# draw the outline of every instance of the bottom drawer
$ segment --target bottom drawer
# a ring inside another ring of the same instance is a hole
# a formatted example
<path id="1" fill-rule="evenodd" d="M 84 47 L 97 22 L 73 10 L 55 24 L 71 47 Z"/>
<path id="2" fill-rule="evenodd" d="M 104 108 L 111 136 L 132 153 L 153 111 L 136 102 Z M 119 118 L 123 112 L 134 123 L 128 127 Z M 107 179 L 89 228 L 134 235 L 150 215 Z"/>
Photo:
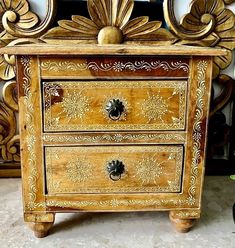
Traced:
<path id="1" fill-rule="evenodd" d="M 130 193 L 153 192 L 157 193 L 166 192 L 181 192 L 181 184 L 183 161 L 184 148 L 180 145 L 168 146 L 157 146 L 116 146 L 70 147 L 45 147 L 46 184 L 48 194 L 83 193 Z"/>

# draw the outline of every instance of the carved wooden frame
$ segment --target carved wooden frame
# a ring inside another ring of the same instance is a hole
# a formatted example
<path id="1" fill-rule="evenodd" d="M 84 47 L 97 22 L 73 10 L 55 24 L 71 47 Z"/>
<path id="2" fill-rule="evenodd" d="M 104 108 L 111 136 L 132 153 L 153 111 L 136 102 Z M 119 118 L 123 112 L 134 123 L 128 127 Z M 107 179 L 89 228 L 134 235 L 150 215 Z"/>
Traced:
<path id="1" fill-rule="evenodd" d="M 29 0 L 0 0 L 0 15 L 1 19 L 0 28 L 0 47 L 8 45 L 30 42 L 34 42 L 58 43 L 69 35 L 71 39 L 66 42 L 87 43 L 103 43 L 152 44 L 171 44 L 178 45 L 182 44 L 203 46 L 210 47 L 222 47 L 228 50 L 228 55 L 225 57 L 216 57 L 214 60 L 214 76 L 220 82 L 225 82 L 224 90 L 220 97 L 215 100 L 211 113 L 212 116 L 217 110 L 222 108 L 227 103 L 233 92 L 232 79 L 227 76 L 219 76 L 221 70 L 226 68 L 231 63 L 232 57 L 232 52 L 235 47 L 235 16 L 233 12 L 227 9 L 226 5 L 234 3 L 235 0 L 196 0 L 192 1 L 190 11 L 179 23 L 176 19 L 174 13 L 174 0 L 164 0 L 164 10 L 165 20 L 171 31 L 161 28 L 161 21 L 148 21 L 148 17 L 138 17 L 129 21 L 134 5 L 134 0 L 112 0 L 102 1 L 104 5 L 103 11 L 100 11 L 99 0 L 88 0 L 88 8 L 91 19 L 85 18 L 81 16 L 72 16 L 72 20 L 63 20 L 58 22 L 58 26 L 48 30 L 53 22 L 56 10 L 56 0 L 47 0 L 47 13 L 45 19 L 41 22 L 36 14 L 30 11 Z M 19 151 L 19 136 L 17 133 L 17 113 L 18 109 L 15 76 L 15 60 L 14 56 L 0 55 L 0 77 L 3 81 L 2 98 L 0 102 L 0 135 L 1 157 L 4 162 L 0 167 L 0 176 L 20 176 L 19 164 L 20 158 Z M 101 18 L 97 18 L 97 9 Z"/>

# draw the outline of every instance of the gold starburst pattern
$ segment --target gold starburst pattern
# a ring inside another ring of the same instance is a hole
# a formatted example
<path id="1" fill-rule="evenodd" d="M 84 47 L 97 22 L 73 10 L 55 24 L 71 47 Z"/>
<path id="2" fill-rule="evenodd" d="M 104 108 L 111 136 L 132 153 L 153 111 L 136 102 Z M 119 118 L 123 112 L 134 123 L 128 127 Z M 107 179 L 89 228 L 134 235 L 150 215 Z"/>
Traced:
<path id="1" fill-rule="evenodd" d="M 143 160 L 138 161 L 138 164 L 136 168 L 137 172 L 137 175 L 144 185 L 145 184 L 153 183 L 156 184 L 156 179 L 163 175 L 164 173 L 162 165 L 164 162 L 159 163 L 154 157 L 149 157 L 145 158 L 141 159 Z"/>
<path id="2" fill-rule="evenodd" d="M 91 170 L 91 166 L 87 161 L 85 158 L 76 158 L 68 163 L 66 167 L 67 171 L 67 175 L 70 180 L 75 183 L 78 182 L 83 182 L 87 179 L 92 175 Z"/>
<path id="3" fill-rule="evenodd" d="M 169 113 L 169 107 L 166 100 L 161 96 L 158 94 L 156 95 L 149 95 L 149 98 L 145 100 L 144 101 L 142 105 L 142 113 L 147 119 L 148 117 L 149 122 L 158 120 L 159 119 L 163 122 L 162 116 L 163 117 L 168 111 Z"/>
<path id="4" fill-rule="evenodd" d="M 78 118 L 82 119 L 89 110 L 89 99 L 80 92 L 75 91 L 71 93 L 68 92 L 65 97 L 63 97 L 62 105 L 63 111 L 67 116 L 69 119 L 69 120 L 73 119 Z"/>

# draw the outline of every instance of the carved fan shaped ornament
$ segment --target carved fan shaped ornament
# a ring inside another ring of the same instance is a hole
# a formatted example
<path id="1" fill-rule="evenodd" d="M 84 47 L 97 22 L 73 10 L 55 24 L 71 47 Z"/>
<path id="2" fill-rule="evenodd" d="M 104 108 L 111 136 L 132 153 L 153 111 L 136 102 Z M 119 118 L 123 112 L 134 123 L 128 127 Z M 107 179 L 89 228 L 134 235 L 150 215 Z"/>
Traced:
<path id="1" fill-rule="evenodd" d="M 130 21 L 130 19 L 134 6 L 134 0 L 88 0 L 87 5 L 90 19 L 85 17 L 76 15 L 72 16 L 72 20 L 62 20 L 58 22 L 59 27 L 54 28 L 44 35 L 42 39 L 52 39 L 56 38 L 67 39 L 75 39 L 77 43 L 88 43 L 111 44 L 119 44 L 133 41 L 138 42 L 154 41 L 154 40 L 167 42 L 167 44 L 172 43 L 175 39 L 171 33 L 164 29 L 160 28 L 162 24 L 160 21 L 153 21 L 149 22 L 149 18 L 146 16 L 138 17 Z"/>
<path id="2" fill-rule="evenodd" d="M 77 43 L 93 43 L 106 44 L 135 43 L 161 45 L 177 44 L 180 45 L 192 45 L 210 47 L 218 47 L 226 49 L 229 53 L 225 56 L 219 56 L 214 58 L 214 78 L 219 75 L 220 70 L 229 66 L 232 60 L 232 51 L 235 47 L 235 16 L 233 12 L 226 8 L 226 4 L 230 4 L 235 2 L 234 0 L 192 0 L 191 5 L 190 12 L 184 16 L 179 24 L 174 15 L 174 0 L 164 0 L 164 13 L 166 21 L 172 33 L 161 27 L 161 21 L 153 21 L 149 22 L 149 18 L 145 16 L 140 17 L 130 20 L 131 15 L 134 7 L 134 0 L 88 0 L 87 5 L 90 19 L 82 16 L 72 16 L 72 20 L 62 20 L 58 22 L 59 27 L 54 28 L 42 37 L 47 42 L 53 42 L 53 39 L 72 40 Z"/>

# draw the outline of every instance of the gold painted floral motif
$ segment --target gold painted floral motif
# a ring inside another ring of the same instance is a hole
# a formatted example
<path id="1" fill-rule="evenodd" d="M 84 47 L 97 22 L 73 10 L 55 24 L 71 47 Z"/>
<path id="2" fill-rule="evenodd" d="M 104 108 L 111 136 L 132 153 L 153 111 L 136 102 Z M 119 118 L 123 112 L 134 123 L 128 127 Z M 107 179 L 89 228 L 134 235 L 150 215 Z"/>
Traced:
<path id="1" fill-rule="evenodd" d="M 147 118 L 148 118 L 149 123 L 152 121 L 156 121 L 160 119 L 163 124 L 164 120 L 162 119 L 168 112 L 172 112 L 169 110 L 169 106 L 167 100 L 169 100 L 160 95 L 160 91 L 157 95 L 150 95 L 149 93 L 149 98 L 143 101 L 141 109 L 142 110 L 142 114 Z"/>
<path id="2" fill-rule="evenodd" d="M 68 177 L 72 182 L 77 183 L 75 182 L 80 182 L 80 183 L 85 181 L 90 177 L 92 176 L 92 168 L 91 166 L 85 158 L 77 158 L 73 160 L 72 160 L 67 164 L 66 169 L 67 169 L 66 172 Z"/>
<path id="3" fill-rule="evenodd" d="M 144 184 L 148 184 L 152 183 L 157 184 L 157 182 L 156 180 L 160 177 L 165 174 L 164 169 L 162 165 L 168 161 L 164 161 L 160 162 L 154 157 L 144 157 L 142 160 L 138 161 L 137 165 L 136 166 L 137 175 L 142 182 Z M 168 160 L 176 159 L 175 158 L 175 153 L 174 155 L 173 153 L 169 155 Z"/>
<path id="4" fill-rule="evenodd" d="M 81 91 L 73 91 L 72 93 L 68 92 L 63 98 L 62 104 L 63 112 L 64 113 L 66 114 L 69 120 L 78 118 L 82 119 L 85 115 L 86 113 L 90 111 L 89 106 L 90 99 L 87 97 L 83 95 Z"/>

